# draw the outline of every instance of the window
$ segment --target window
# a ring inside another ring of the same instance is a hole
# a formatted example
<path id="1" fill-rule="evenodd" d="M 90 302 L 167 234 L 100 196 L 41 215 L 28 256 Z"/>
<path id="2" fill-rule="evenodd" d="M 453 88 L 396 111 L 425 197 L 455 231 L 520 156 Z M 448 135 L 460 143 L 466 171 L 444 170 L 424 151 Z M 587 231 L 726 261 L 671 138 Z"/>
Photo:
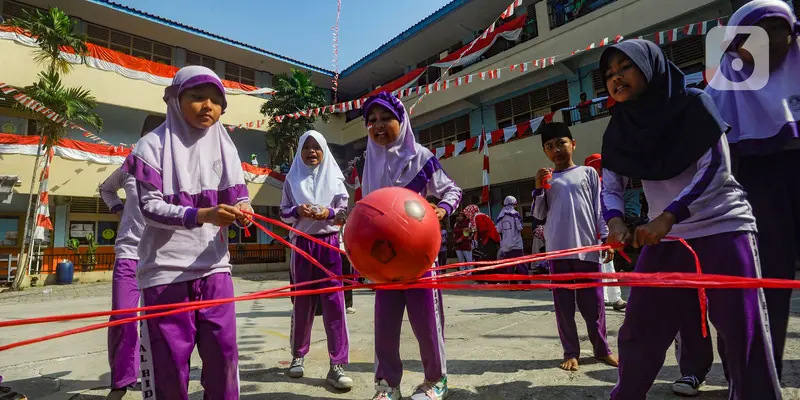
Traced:
<path id="1" fill-rule="evenodd" d="M 77 239 L 82 246 L 88 244 L 88 240 L 86 238 L 88 234 L 92 234 L 95 236 L 95 240 L 97 240 L 96 229 L 97 225 L 97 221 L 70 221 L 69 232 L 69 239 Z"/>
<path id="2" fill-rule="evenodd" d="M 502 128 L 523 123 L 537 117 L 542 116 L 569 105 L 568 86 L 566 80 L 541 88 L 540 88 L 513 98 L 499 102 L 495 104 L 495 110 L 498 127 Z"/>
<path id="3" fill-rule="evenodd" d="M 103 214 L 111 214 L 110 210 L 103 201 L 99 198 L 73 197 L 70 203 L 70 213 L 80 213 Z"/>
<path id="4" fill-rule="evenodd" d="M 3 5 L 2 10 L 3 10 L 1 15 L 3 19 L 22 18 L 25 16 L 25 12 L 32 14 L 35 10 L 44 11 L 44 10 L 37 7 L 33 7 L 28 5 L 19 3 L 14 1 L 6 0 Z"/>
<path id="5" fill-rule="evenodd" d="M 535 3 L 527 5 L 527 16 L 522 35 L 521 42 L 525 42 L 526 41 L 538 37 L 538 27 L 537 20 L 536 16 Z"/>
<path id="6" fill-rule="evenodd" d="M 705 38 L 700 36 L 693 36 L 662 46 L 662 50 L 667 58 L 680 68 L 704 62 Z"/>
<path id="7" fill-rule="evenodd" d="M 240 66 L 236 64 L 225 62 L 225 79 L 247 85 L 255 86 L 255 70 Z"/>
<path id="8" fill-rule="evenodd" d="M 0 218 L 0 246 L 16 246 L 18 242 L 20 227 L 20 222 L 22 218 L 17 216 L 5 216 Z"/>
<path id="9" fill-rule="evenodd" d="M 164 64 L 171 65 L 172 48 L 166 45 L 111 29 L 98 25 L 87 23 L 87 32 L 88 42 L 101 46 L 126 54 L 148 60 Z"/>
<path id="10" fill-rule="evenodd" d="M 602 73 L 598 68 L 592 71 L 593 88 L 597 97 L 607 96 L 608 92 L 606 86 L 606 80 Z"/>
<path id="11" fill-rule="evenodd" d="M 3 4 L 3 10 L 1 15 L 2 19 L 23 18 L 26 12 L 30 14 L 37 10 L 44 11 L 38 8 L 8 0 Z"/>
<path id="12" fill-rule="evenodd" d="M 32 122 L 27 119 L 16 117 L 0 115 L 0 133 L 14 134 L 21 135 L 27 135 L 29 131 L 29 126 L 33 131 L 34 125 L 33 127 Z M 0 103 L 2 102 L 0 99 Z"/>
<path id="13" fill-rule="evenodd" d="M 440 147 L 451 143 L 468 139 L 470 136 L 470 129 L 469 116 L 468 114 L 444 122 L 425 129 L 421 130 L 416 134 L 418 142 L 422 145 L 428 148 L 435 147 Z"/>
<path id="14" fill-rule="evenodd" d="M 186 56 L 186 65 L 197 65 L 206 67 L 215 71 L 216 67 L 216 59 L 187 51 Z"/>
<path id="15" fill-rule="evenodd" d="M 422 74 L 418 81 L 418 85 L 425 85 L 430 84 L 436 81 L 441 75 L 441 69 L 437 67 L 432 67 Z M 440 59 L 439 55 L 437 54 L 421 62 L 417 66 L 417 68 L 425 67 L 430 65 L 439 61 Z"/>
<path id="16" fill-rule="evenodd" d="M 548 0 L 548 6 L 550 22 L 550 29 L 556 28 L 583 16 L 601 7 L 614 2 L 616 0 Z"/>

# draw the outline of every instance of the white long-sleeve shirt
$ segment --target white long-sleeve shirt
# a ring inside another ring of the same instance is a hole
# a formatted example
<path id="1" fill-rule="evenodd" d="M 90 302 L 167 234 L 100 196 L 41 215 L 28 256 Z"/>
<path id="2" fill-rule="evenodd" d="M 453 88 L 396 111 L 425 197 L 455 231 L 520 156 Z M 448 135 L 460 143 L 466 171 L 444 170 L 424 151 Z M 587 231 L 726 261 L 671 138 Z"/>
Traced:
<path id="1" fill-rule="evenodd" d="M 534 200 L 532 207 L 532 213 L 535 219 L 546 220 L 544 232 L 547 245 L 547 251 L 563 250 L 596 245 L 599 237 L 604 239 L 608 234 L 608 229 L 601 212 L 600 194 L 601 190 L 600 180 L 596 170 L 590 167 L 580 166 L 575 166 L 561 171 L 555 171 L 550 181 L 551 189 L 537 189 L 533 192 Z M 600 262 L 600 252 L 592 252 L 561 257 L 565 259 L 576 259 L 592 262 Z"/>
<path id="2" fill-rule="evenodd" d="M 119 258 L 139 260 L 137 249 L 145 224 L 144 219 L 139 208 L 135 177 L 117 168 L 99 187 L 99 192 L 101 197 L 113 214 L 122 211 L 122 216 L 117 231 L 115 246 L 115 256 Z M 127 200 L 124 204 L 118 194 L 118 189 L 124 189 Z"/>
<path id="3" fill-rule="evenodd" d="M 669 235 L 685 239 L 689 239 L 736 231 L 756 231 L 756 222 L 750 205 L 746 200 L 746 195 L 743 189 L 731 174 L 730 156 L 727 140 L 723 135 L 718 143 L 707 151 L 698 161 L 676 177 L 662 181 L 641 181 L 649 207 L 649 219 L 654 219 L 664 212 L 669 212 L 676 216 L 676 222 Z M 624 212 L 623 192 L 627 179 L 604 168 L 602 200 L 604 220 L 608 221 L 615 217 L 623 218 Z"/>

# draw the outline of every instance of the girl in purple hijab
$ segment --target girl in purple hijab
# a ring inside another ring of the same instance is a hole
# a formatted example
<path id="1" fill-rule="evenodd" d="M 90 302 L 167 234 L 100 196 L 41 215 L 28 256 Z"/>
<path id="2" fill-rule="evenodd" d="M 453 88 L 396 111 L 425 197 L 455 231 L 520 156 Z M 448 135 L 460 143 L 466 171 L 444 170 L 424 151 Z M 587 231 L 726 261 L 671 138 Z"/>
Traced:
<path id="1" fill-rule="evenodd" d="M 759 238 L 758 246 L 764 278 L 795 279 L 795 261 L 800 253 L 800 169 L 797 164 L 800 159 L 800 142 L 797 123 L 800 118 L 800 80 L 797 73 L 800 68 L 800 25 L 790 7 L 781 0 L 756 0 L 748 3 L 735 12 L 729 22 L 728 26 L 759 26 L 769 34 L 769 77 L 766 86 L 758 90 L 716 90 L 712 86 L 725 88 L 724 79 L 735 82 L 744 82 L 752 71 L 753 56 L 741 47 L 744 43 L 734 41 L 729 52 L 724 54 L 719 69 L 706 90 L 718 108 L 722 117 L 732 127 L 727 136 L 734 159 L 734 174 L 745 190 L 757 222 Z M 791 302 L 792 289 L 764 289 L 766 298 L 775 362 L 780 377 Z M 741 71 L 735 71 L 731 66 L 737 58 L 743 61 Z"/>
<path id="2" fill-rule="evenodd" d="M 375 369 L 376 393 L 372 400 L 401 400 L 400 387 L 404 367 L 400 355 L 400 334 L 404 312 L 407 307 L 409 320 L 419 344 L 425 378 L 412 395 L 411 400 L 441 400 L 448 394 L 443 330 L 444 322 L 441 291 L 432 289 L 411 289 L 407 290 L 377 290 L 375 296 Z M 403 104 L 395 97 L 384 91 L 367 99 L 364 106 L 364 119 L 368 129 L 368 141 L 364 173 L 363 191 L 365 196 L 372 192 L 385 187 L 404 187 L 425 196 L 431 195 L 441 200 L 435 210 L 439 220 L 452 213 L 460 203 L 462 192 L 448 176 L 432 153 L 416 142 L 408 114 Z M 429 272 L 424 276 L 431 276 L 435 272 Z"/>
<path id="3" fill-rule="evenodd" d="M 243 210 L 252 211 L 237 150 L 219 120 L 227 105 L 221 80 L 210 68 L 191 66 L 179 70 L 163 96 L 167 106 L 166 121 L 139 141 L 122 169 L 136 178 L 139 205 L 146 224 L 139 243 L 137 280 L 145 306 L 227 298 L 234 296 L 229 258 L 227 229 L 233 222 L 244 222 Z M 239 398 L 238 354 L 234 303 L 148 320 L 142 325 L 141 346 L 142 391 L 145 398 L 188 400 L 189 359 L 196 344 L 203 363 L 201 382 L 205 390 L 204 399 L 234 400 Z"/>

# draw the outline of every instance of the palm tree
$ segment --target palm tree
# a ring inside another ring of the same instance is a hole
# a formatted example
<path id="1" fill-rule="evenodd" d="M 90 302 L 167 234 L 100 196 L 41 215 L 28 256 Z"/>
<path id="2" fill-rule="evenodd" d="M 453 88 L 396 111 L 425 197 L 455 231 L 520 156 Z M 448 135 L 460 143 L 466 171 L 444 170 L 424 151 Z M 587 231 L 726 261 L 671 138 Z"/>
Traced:
<path id="1" fill-rule="evenodd" d="M 55 72 L 68 73 L 71 69 L 71 64 L 59 55 L 64 47 L 72 48 L 77 55 L 84 61 L 88 51 L 85 35 L 75 32 L 73 20 L 66 14 L 58 8 L 51 8 L 45 12 L 36 9 L 33 13 L 23 10 L 23 18 L 15 18 L 5 21 L 4 25 L 20 28 L 34 38 L 39 47 L 35 55 L 34 60 L 41 65 L 46 65 L 48 72 Z"/>
<path id="2" fill-rule="evenodd" d="M 100 130 L 103 126 L 103 122 L 100 116 L 92 110 L 97 106 L 96 98 L 91 95 L 89 90 L 79 87 L 63 87 L 60 75 L 56 72 L 40 72 L 38 81 L 34 84 L 23 89 L 25 94 L 41 103 L 67 120 L 80 125 L 87 125 Z M 57 144 L 59 140 L 65 137 L 68 129 L 61 123 L 57 123 L 48 119 L 36 120 L 37 130 L 43 137 L 45 150 Z M 17 107 L 24 108 L 21 104 L 17 103 Z"/>
<path id="3" fill-rule="evenodd" d="M 39 80 L 34 84 L 25 88 L 24 92 L 30 97 L 38 101 L 68 121 L 90 126 L 99 130 L 103 128 L 103 122 L 99 115 L 93 111 L 97 104 L 95 99 L 89 91 L 80 87 L 72 88 L 64 87 L 58 72 L 53 71 L 39 72 Z M 47 119 L 41 119 L 41 115 L 37 114 L 36 127 L 41 137 L 40 144 L 40 150 L 37 154 L 32 177 L 36 177 L 41 155 L 41 145 L 44 145 L 45 154 L 49 154 L 49 149 L 57 144 L 67 133 L 66 125 Z M 31 223 L 29 228 L 31 210 L 38 210 L 39 206 L 40 196 L 36 195 L 34 203 L 32 195 L 28 207 L 22 244 L 25 246 L 26 240 L 30 241 L 29 249 L 19 261 L 19 266 L 26 266 L 33 248 L 32 230 L 36 227 Z M 27 268 L 18 268 L 13 287 L 17 290 L 21 287 Z M 49 155 L 45 160 L 44 169 L 50 163 Z M 32 187 L 30 193 L 34 193 L 33 186 L 35 182 L 32 178 Z M 17 103 L 16 108 L 25 108 L 21 104 Z M 36 205 L 31 208 L 32 202 Z"/>
<path id="4" fill-rule="evenodd" d="M 310 72 L 292 69 L 290 74 L 280 74 L 275 76 L 274 87 L 275 91 L 270 99 L 262 105 L 260 112 L 267 116 L 283 115 L 324 106 L 326 102 L 325 92 L 313 83 Z M 304 132 L 312 129 L 317 117 L 310 116 L 297 118 L 285 118 L 282 122 L 278 122 L 273 118 L 268 119 L 269 132 L 265 136 L 273 165 L 280 165 L 291 162 L 295 152 L 299 138 Z M 329 116 L 323 114 L 319 117 L 327 122 Z"/>
<path id="5" fill-rule="evenodd" d="M 51 8 L 46 12 L 35 10 L 32 14 L 25 11 L 23 18 L 15 18 L 3 22 L 4 25 L 20 28 L 36 40 L 39 47 L 34 57 L 35 61 L 47 69 L 40 73 L 38 82 L 24 89 L 26 94 L 68 120 L 89 125 L 98 129 L 102 128 L 102 119 L 92 110 L 96 105 L 96 99 L 84 88 L 67 88 L 62 85 L 60 73 L 68 73 L 71 69 L 70 63 L 61 56 L 61 48 L 72 48 L 84 63 L 88 49 L 85 36 L 75 32 L 73 22 L 70 17 L 58 8 Z M 41 136 L 39 150 L 36 157 L 32 178 L 29 203 L 25 221 L 22 244 L 23 249 L 13 287 L 16 291 L 20 289 L 27 271 L 28 260 L 33 249 L 32 231 L 35 225 L 30 224 L 32 209 L 38 209 L 40 196 L 33 195 L 40 157 L 43 143 L 45 149 L 52 147 L 66 134 L 66 126 L 47 119 L 41 119 L 41 114 L 35 114 L 37 129 Z M 31 241 L 28 251 L 23 251 L 27 241 Z M 48 156 L 45 161 L 45 168 L 50 160 Z"/>

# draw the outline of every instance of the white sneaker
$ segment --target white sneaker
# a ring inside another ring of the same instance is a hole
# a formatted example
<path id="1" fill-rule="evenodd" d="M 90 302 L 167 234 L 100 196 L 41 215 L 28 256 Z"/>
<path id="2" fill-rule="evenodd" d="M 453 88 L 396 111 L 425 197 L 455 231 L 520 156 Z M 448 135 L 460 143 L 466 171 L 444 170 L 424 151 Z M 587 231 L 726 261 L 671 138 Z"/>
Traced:
<path id="1" fill-rule="evenodd" d="M 300 378 L 304 376 L 304 358 L 300 357 L 301 358 L 293 358 L 287 375 L 292 378 Z"/>
<path id="2" fill-rule="evenodd" d="M 401 400 L 402 396 L 399 387 L 390 387 L 387 381 L 382 379 L 376 385 L 376 392 L 372 399 L 373 400 Z"/>
<path id="3" fill-rule="evenodd" d="M 329 372 L 326 379 L 328 383 L 336 388 L 341 389 L 349 389 L 353 387 L 353 380 L 345 374 L 344 370 L 342 365 L 338 364 L 336 365 L 331 365 Z"/>
<path id="4" fill-rule="evenodd" d="M 353 307 L 347 307 L 346 309 L 346 313 L 349 314 L 354 314 L 356 313 L 356 309 Z"/>

